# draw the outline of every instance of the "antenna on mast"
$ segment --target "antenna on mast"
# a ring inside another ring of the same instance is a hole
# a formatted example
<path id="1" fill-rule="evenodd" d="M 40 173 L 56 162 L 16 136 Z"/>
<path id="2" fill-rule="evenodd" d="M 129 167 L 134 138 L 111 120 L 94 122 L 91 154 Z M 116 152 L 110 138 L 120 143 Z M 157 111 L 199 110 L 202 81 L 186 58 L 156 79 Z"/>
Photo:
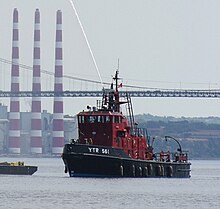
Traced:
<path id="1" fill-rule="evenodd" d="M 119 63 L 120 65 L 119 61 L 119 57 L 118 59 L 118 66 L 117 71 L 119 71 Z"/>

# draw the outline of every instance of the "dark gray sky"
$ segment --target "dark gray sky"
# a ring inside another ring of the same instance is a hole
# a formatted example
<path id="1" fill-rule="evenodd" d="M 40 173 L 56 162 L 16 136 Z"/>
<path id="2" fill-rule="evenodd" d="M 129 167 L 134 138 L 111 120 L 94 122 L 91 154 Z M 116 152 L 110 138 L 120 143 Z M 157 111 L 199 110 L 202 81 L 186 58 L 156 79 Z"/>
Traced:
<path id="1" fill-rule="evenodd" d="M 107 82 L 111 80 L 111 76 L 117 67 L 117 59 L 120 58 L 120 74 L 125 84 L 164 88 L 190 88 L 199 89 L 220 88 L 220 22 L 220 0 L 186 0 L 182 1 L 170 0 L 73 0 L 89 40 L 103 80 Z M 42 68 L 53 72 L 54 68 L 55 12 L 60 8 L 63 13 L 64 66 L 64 74 L 99 80 L 85 41 L 71 5 L 68 0 L 2 0 L 0 10 L 0 57 L 11 60 L 11 47 L 12 15 L 14 7 L 18 8 L 19 14 L 20 40 L 20 63 L 32 66 L 33 28 L 33 18 L 35 9 L 39 7 L 41 14 L 41 24 Z M 149 113 L 157 115 L 188 116 L 220 116 L 220 99 L 187 99 L 133 98 L 134 113 Z M 65 99 L 65 113 L 74 115 L 91 101 L 87 99 L 78 99 Z M 52 99 L 43 99 L 43 109 L 47 108 L 50 112 L 52 105 Z M 24 104 L 22 111 L 29 110 Z M 94 97 L 90 104 L 95 105 Z M 0 99 L 6 104 L 8 100 Z"/>

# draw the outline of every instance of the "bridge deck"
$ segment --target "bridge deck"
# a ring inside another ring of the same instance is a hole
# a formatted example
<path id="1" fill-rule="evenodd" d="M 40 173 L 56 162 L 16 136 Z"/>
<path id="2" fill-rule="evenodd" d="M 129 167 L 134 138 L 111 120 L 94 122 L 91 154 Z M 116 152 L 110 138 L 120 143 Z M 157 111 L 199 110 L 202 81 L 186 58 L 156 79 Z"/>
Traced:
<path id="1" fill-rule="evenodd" d="M 120 95 L 125 97 L 127 93 L 132 97 L 182 97 L 203 98 L 220 98 L 220 90 L 148 90 L 144 91 L 120 91 Z M 47 91 L 42 91 L 37 93 L 30 91 L 22 91 L 15 93 L 13 93 L 9 91 L 0 91 L 0 97 L 55 97 L 53 96 L 62 97 L 102 97 L 103 92 L 101 91 L 65 91 L 61 92 Z"/>

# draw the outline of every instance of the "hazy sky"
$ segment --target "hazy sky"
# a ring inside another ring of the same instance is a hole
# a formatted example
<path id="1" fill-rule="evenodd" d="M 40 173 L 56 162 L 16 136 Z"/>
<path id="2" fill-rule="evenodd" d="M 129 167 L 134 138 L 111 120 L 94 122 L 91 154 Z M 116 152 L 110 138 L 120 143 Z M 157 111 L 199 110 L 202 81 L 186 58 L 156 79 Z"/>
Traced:
<path id="1" fill-rule="evenodd" d="M 123 82 L 127 84 L 163 88 L 190 88 L 199 89 L 220 88 L 220 6 L 220 0 L 186 0 L 182 1 L 176 0 L 74 0 L 74 2 L 89 40 L 103 80 L 107 82 L 111 82 L 111 76 L 117 67 L 117 59 L 120 58 L 120 75 L 124 78 Z M 63 16 L 64 68 L 64 74 L 69 75 L 99 80 L 97 73 L 92 61 L 90 54 L 73 10 L 68 0 L 1 0 L 0 13 L 0 58 L 11 59 L 12 15 L 14 7 L 18 8 L 19 14 L 20 40 L 20 63 L 32 66 L 33 30 L 34 13 L 36 8 L 40 8 L 41 16 L 41 46 L 42 68 L 54 72 L 54 66 L 55 14 L 58 9 L 62 10 Z M 148 113 L 156 115 L 187 116 L 220 116 L 220 99 L 152 98 L 133 98 L 133 105 L 135 114 L 142 113 Z M 65 113 L 74 115 L 89 103 L 90 99 L 65 99 Z M 43 108 L 52 109 L 52 99 L 42 98 Z M 96 104 L 93 97 L 90 104 Z M 28 107 L 23 107 L 22 111 L 26 111 Z M 6 104 L 8 100 L 0 99 Z"/>

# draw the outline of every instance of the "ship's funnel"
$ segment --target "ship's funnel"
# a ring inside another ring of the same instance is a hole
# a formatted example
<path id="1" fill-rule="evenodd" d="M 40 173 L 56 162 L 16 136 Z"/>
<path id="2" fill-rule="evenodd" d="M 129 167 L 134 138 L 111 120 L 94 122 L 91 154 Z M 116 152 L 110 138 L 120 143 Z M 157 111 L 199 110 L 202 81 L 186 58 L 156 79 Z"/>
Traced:
<path id="1" fill-rule="evenodd" d="M 53 116 L 53 134 L 52 153 L 55 154 L 61 154 L 64 144 L 64 131 L 63 110 L 63 98 L 61 97 L 56 97 L 55 95 L 54 99 Z M 62 58 L 63 60 L 62 49 L 62 13 L 59 9 L 57 12 L 56 27 L 56 38 L 55 59 L 55 78 L 54 89 L 56 95 L 56 92 L 62 92 L 63 90 L 63 63 Z"/>
<path id="2" fill-rule="evenodd" d="M 19 97 L 11 97 L 10 100 L 9 124 L 9 139 L 8 143 L 9 153 L 14 153 L 19 154 L 20 152 L 20 106 Z M 12 56 L 11 77 L 11 92 L 14 93 L 19 92 L 19 39 L 18 18 L 18 11 L 15 7 L 13 14 L 13 25 L 12 46 Z"/>
<path id="3" fill-rule="evenodd" d="M 31 153 L 41 154 L 42 152 L 42 136 L 41 115 L 41 97 L 32 97 L 31 118 L 31 144 L 30 142 L 31 149 Z M 38 9 L 37 8 L 35 12 L 34 29 L 34 39 L 33 60 L 33 77 L 32 90 L 34 93 L 42 91 L 41 90 L 41 74 L 40 70 L 41 66 L 40 59 L 40 13 Z"/>

